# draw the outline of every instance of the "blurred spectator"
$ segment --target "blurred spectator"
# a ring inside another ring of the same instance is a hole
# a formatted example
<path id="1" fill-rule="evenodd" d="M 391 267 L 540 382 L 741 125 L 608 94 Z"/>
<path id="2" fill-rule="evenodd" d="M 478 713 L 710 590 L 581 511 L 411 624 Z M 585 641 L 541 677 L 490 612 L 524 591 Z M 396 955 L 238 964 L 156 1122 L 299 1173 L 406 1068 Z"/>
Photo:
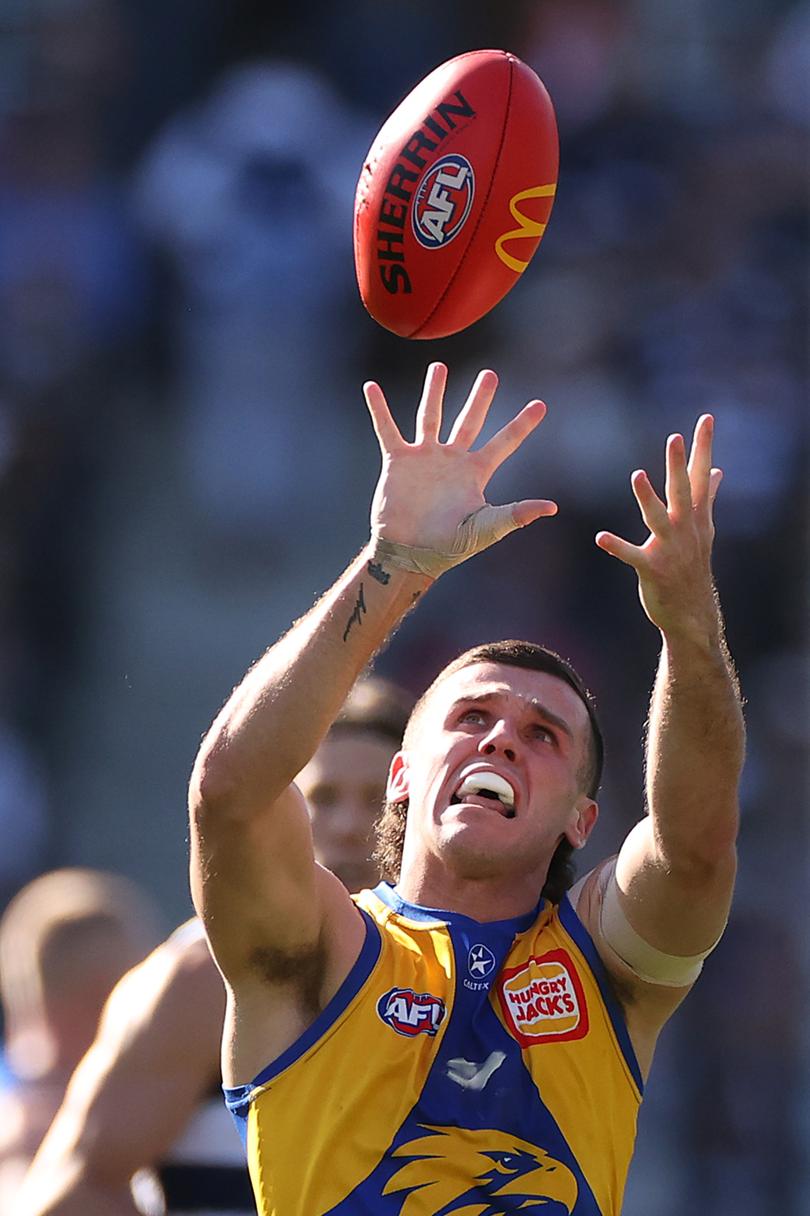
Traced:
<path id="1" fill-rule="evenodd" d="M 170 304 L 177 379 L 173 389 L 181 405 L 182 447 L 190 496 L 207 531 L 207 546 L 238 544 L 241 555 L 271 537 L 282 559 L 288 544 L 280 517 L 299 516 L 299 529 L 311 529 L 322 519 L 323 503 L 334 501 L 353 450 L 341 416 L 355 342 L 345 305 L 355 297 L 351 252 L 351 208 L 357 172 L 372 132 L 314 69 L 281 60 L 245 64 L 226 72 L 203 103 L 176 117 L 148 151 L 137 181 L 137 206 L 146 231 L 171 267 L 175 288 Z"/>
<path id="2" fill-rule="evenodd" d="M 122 877 L 84 869 L 63 869 L 49 872 L 33 880 L 14 897 L 0 921 L 0 987 L 5 1023 L 5 1059 L 13 1081 L 0 1095 L 0 1216 L 15 1216 L 14 1197 L 28 1165 L 59 1106 L 71 1074 L 93 1039 L 102 1007 L 116 981 L 148 952 L 157 939 L 158 928 L 154 905 L 132 882 Z"/>
<path id="3" fill-rule="evenodd" d="M 116 78 L 115 42 L 100 28 L 75 23 L 115 6 L 79 0 L 74 4 L 28 6 L 18 13 L 17 86 L 0 106 L 0 558 L 3 576 L 0 615 L 5 653 L 0 652 L 0 699 L 15 725 L 45 733 L 74 638 L 74 575 L 70 553 L 79 540 L 103 460 L 120 386 L 108 382 L 121 373 L 138 341 L 146 305 L 146 273 L 122 186 L 104 166 L 101 108 Z"/>

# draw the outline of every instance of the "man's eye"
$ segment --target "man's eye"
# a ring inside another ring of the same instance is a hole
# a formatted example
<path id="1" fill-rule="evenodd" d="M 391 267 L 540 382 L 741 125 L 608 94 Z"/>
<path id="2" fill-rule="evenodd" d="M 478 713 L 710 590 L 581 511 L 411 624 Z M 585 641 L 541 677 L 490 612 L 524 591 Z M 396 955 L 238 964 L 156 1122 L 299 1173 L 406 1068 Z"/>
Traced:
<path id="1" fill-rule="evenodd" d="M 475 710 L 468 710 L 461 715 L 459 720 L 460 722 L 481 723 L 484 721 L 484 715 L 481 711 Z"/>
<path id="2" fill-rule="evenodd" d="M 553 732 L 547 728 L 539 725 L 534 727 L 534 736 L 544 742 L 555 743 L 555 736 Z"/>

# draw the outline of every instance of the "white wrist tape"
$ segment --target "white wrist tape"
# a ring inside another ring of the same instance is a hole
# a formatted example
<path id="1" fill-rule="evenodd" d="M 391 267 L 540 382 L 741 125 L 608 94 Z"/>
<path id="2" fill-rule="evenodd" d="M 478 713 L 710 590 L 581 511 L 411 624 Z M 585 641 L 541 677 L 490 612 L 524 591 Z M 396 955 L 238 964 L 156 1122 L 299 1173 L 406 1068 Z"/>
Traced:
<path id="1" fill-rule="evenodd" d="M 471 513 L 458 526 L 448 552 L 402 544 L 388 540 L 373 531 L 372 538 L 375 548 L 375 555 L 395 568 L 421 574 L 435 579 L 449 569 L 495 543 L 517 528 L 513 513 L 514 503 L 498 506 L 486 504 Z"/>
<path id="2" fill-rule="evenodd" d="M 605 888 L 600 911 L 600 930 L 605 941 L 615 953 L 634 973 L 641 980 L 653 984 L 671 987 L 684 987 L 693 983 L 699 976 L 705 959 L 716 946 L 717 942 L 701 953 L 689 957 L 670 955 L 650 946 L 631 926 L 621 906 L 615 874 L 611 873 Z"/>

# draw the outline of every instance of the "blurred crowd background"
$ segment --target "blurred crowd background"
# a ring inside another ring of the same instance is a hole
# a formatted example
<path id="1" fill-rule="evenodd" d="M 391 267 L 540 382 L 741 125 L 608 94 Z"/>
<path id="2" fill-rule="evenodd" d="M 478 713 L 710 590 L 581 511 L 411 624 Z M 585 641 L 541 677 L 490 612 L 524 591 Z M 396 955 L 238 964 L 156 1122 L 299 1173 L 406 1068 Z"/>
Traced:
<path id="1" fill-rule="evenodd" d="M 537 394 L 550 404 L 542 429 L 492 485 L 493 500 L 554 496 L 562 510 L 443 579 L 380 657 L 376 669 L 416 692 L 458 650 L 491 637 L 523 636 L 548 643 L 573 660 L 597 695 L 609 747 L 601 820 L 584 865 L 615 848 L 642 809 L 642 735 L 658 640 L 638 605 L 633 574 L 593 546 L 598 528 L 642 536 L 627 478 L 644 466 L 661 486 L 665 435 L 716 413 L 716 460 L 726 471 L 717 506 L 716 575 L 748 705 L 749 753 L 744 782 L 739 892 L 728 932 L 689 1001 L 664 1034 L 643 1114 L 625 1216 L 791 1216 L 810 1209 L 807 994 L 808 762 L 808 128 L 810 120 L 810 3 L 777 0 L 446 0 L 442 6 L 384 0 L 262 4 L 249 0 L 4 0 L 0 16 L 0 910 L 29 879 L 59 865 L 95 866 L 128 877 L 153 901 L 166 931 L 189 913 L 184 790 L 199 738 L 244 667 L 302 612 L 363 544 L 379 456 L 359 390 L 364 378 L 379 379 L 403 428 L 410 426 L 426 362 L 439 357 L 450 364 L 449 408 L 460 405 L 478 368 L 492 365 L 502 377 L 493 426 Z M 382 120 L 420 77 L 450 55 L 486 45 L 514 50 L 545 80 L 559 113 L 561 168 L 556 205 L 539 254 L 517 287 L 491 315 L 462 335 L 425 345 L 391 337 L 365 315 L 355 288 L 351 242 L 352 195 L 364 154 Z"/>

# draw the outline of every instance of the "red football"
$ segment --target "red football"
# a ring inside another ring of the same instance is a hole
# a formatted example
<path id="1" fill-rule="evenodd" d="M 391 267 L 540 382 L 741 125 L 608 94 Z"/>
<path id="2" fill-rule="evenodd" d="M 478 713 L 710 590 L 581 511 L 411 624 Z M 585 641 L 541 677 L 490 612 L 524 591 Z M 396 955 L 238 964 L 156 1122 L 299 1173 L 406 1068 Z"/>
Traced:
<path id="1" fill-rule="evenodd" d="M 549 95 L 537 75 L 513 54 L 498 50 L 478 50 L 459 55 L 436 68 L 411 91 L 384 124 L 369 151 L 356 190 L 354 228 L 355 265 L 362 300 L 369 313 L 384 327 L 405 338 L 434 339 L 458 332 L 482 317 L 513 287 L 533 256 L 548 222 L 556 188 L 559 154 L 555 115 Z"/>

